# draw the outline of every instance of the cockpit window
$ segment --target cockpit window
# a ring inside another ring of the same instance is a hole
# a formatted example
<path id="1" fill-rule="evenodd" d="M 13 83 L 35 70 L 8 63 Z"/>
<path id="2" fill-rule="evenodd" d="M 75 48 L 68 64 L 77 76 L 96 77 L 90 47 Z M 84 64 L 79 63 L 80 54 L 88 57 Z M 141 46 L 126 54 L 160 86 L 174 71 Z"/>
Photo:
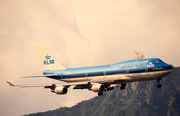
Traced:
<path id="1" fill-rule="evenodd" d="M 162 60 L 156 60 L 155 63 L 160 62 L 162 62 Z"/>

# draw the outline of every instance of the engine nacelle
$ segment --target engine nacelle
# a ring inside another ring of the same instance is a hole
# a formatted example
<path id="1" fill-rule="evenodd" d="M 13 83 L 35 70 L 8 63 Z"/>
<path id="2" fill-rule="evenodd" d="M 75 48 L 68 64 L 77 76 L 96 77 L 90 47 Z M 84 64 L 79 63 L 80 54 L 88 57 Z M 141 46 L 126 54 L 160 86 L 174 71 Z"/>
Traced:
<path id="1" fill-rule="evenodd" d="M 66 94 L 68 91 L 69 90 L 65 87 L 61 86 L 57 86 L 52 92 L 55 92 L 57 94 Z"/>
<path id="2" fill-rule="evenodd" d="M 89 89 L 95 92 L 103 92 L 105 88 L 105 86 L 101 84 L 94 84 L 96 85 L 91 85 L 93 86 Z"/>

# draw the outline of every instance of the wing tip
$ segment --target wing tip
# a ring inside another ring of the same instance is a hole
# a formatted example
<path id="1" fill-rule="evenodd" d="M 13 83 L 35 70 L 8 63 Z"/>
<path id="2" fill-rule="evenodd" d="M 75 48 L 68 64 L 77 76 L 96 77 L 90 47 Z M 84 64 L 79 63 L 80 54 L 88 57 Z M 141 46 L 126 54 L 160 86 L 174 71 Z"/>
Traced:
<path id="1" fill-rule="evenodd" d="M 8 81 L 5 81 L 11 86 L 16 86 Z"/>
<path id="2" fill-rule="evenodd" d="M 141 53 L 136 50 L 134 51 L 136 55 L 141 55 Z"/>
<path id="3" fill-rule="evenodd" d="M 135 52 L 136 56 L 132 59 L 143 59 L 144 57 L 145 56 L 138 51 L 136 49 Z"/>

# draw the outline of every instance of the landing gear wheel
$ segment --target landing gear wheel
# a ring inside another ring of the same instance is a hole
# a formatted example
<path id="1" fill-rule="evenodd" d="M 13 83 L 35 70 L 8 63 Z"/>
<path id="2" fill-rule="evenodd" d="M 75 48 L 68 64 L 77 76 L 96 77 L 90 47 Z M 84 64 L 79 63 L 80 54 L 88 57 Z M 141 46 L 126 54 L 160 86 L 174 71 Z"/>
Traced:
<path id="1" fill-rule="evenodd" d="M 157 88 L 161 88 L 162 86 L 163 85 L 159 84 L 158 83 Z"/>
<path id="2" fill-rule="evenodd" d="M 99 92 L 98 95 L 99 96 L 103 95 L 103 92 Z"/>
<path id="3" fill-rule="evenodd" d="M 125 86 L 121 86 L 123 87 L 120 87 L 120 91 L 121 90 L 125 89 Z"/>
<path id="4" fill-rule="evenodd" d="M 114 90 L 114 87 L 112 87 L 111 90 Z"/>
<path id="5" fill-rule="evenodd" d="M 109 87 L 108 86 L 107 91 L 114 90 L 114 87 Z"/>
<path id="6" fill-rule="evenodd" d="M 157 79 L 157 84 L 158 82 L 157 87 L 157 88 L 161 88 L 162 86 L 160 83 L 161 78 Z"/>
<path id="7" fill-rule="evenodd" d="M 126 89 L 125 88 L 126 84 L 121 84 L 120 90 Z"/>

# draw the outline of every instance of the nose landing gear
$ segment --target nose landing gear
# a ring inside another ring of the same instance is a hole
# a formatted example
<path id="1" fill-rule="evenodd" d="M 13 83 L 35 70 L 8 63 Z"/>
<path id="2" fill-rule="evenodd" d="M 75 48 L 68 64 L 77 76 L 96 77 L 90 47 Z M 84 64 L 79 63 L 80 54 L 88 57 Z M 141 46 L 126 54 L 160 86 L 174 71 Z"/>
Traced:
<path id="1" fill-rule="evenodd" d="M 158 82 L 157 87 L 157 88 L 161 88 L 162 86 L 160 83 L 161 78 L 157 79 L 157 84 Z"/>

